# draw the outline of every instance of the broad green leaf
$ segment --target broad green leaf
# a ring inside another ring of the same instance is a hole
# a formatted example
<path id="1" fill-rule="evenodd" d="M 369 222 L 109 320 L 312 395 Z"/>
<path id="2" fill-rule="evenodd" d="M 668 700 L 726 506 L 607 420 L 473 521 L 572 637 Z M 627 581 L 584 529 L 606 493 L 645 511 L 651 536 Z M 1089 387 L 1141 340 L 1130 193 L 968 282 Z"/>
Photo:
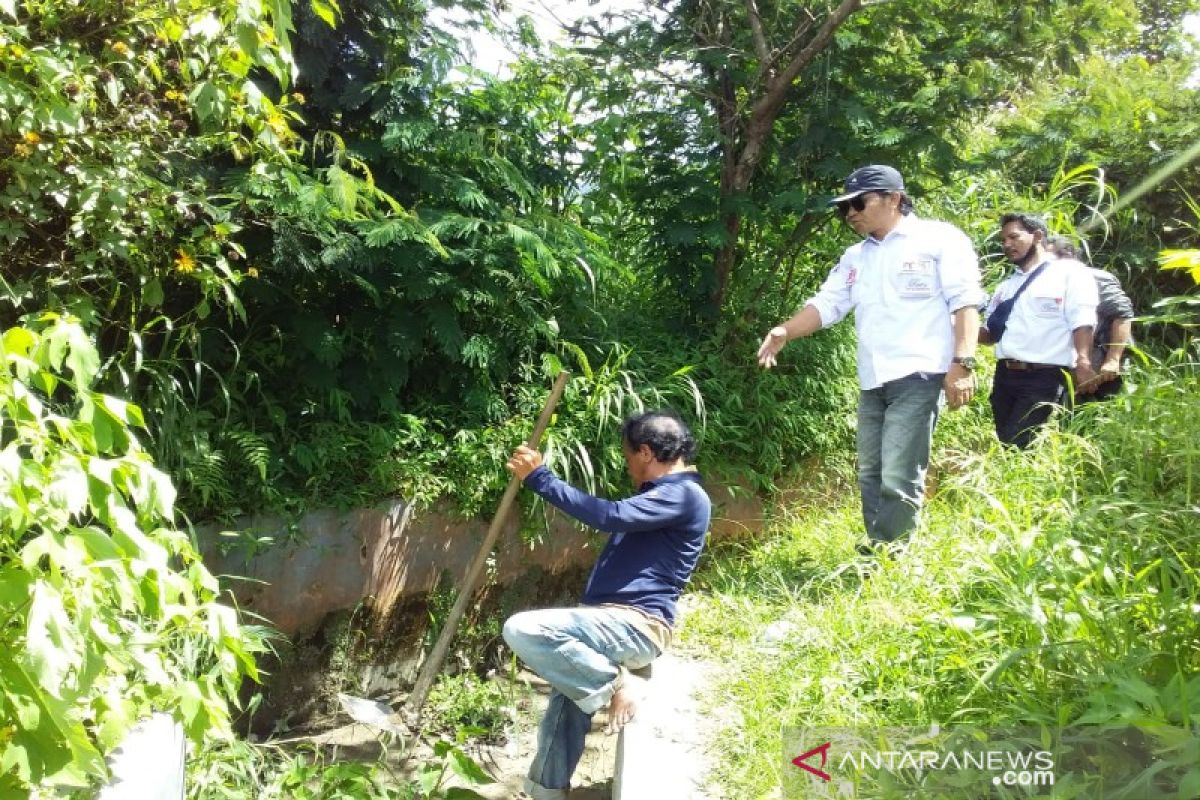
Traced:
<path id="1" fill-rule="evenodd" d="M 455 748 L 450 751 L 450 765 L 453 771 L 462 778 L 474 785 L 482 785 L 494 783 L 494 779 L 485 772 L 478 764 L 459 748 Z"/>
<path id="2" fill-rule="evenodd" d="M 445 797 L 446 800 L 486 800 L 485 796 L 478 793 L 468 788 L 460 787 L 451 787 L 446 790 Z"/>
<path id="3" fill-rule="evenodd" d="M 122 557 L 122 553 L 110 536 L 95 528 L 89 527 L 75 530 L 73 534 L 86 548 L 91 557 L 97 561 L 119 561 Z"/>
<path id="4" fill-rule="evenodd" d="M 0 569 L 0 616 L 7 616 L 17 610 L 25 608 L 31 597 L 31 589 L 33 581 L 28 571 L 9 564 Z"/>
<path id="5" fill-rule="evenodd" d="M 37 712 L 18 714 L 23 730 L 18 730 L 13 739 L 24 751 L 29 760 L 31 779 L 67 786 L 82 786 L 85 775 L 100 776 L 104 774 L 103 760 L 91 742 L 86 730 L 74 714 L 71 704 L 50 694 L 4 651 L 0 650 L 0 673 L 7 683 L 6 693 L 11 700 L 19 700 L 17 708 L 33 706 Z"/>
<path id="6" fill-rule="evenodd" d="M 99 355 L 94 345 L 82 328 L 78 324 L 70 323 L 67 329 L 67 336 L 70 348 L 66 361 L 67 366 L 72 370 L 77 386 L 89 386 L 93 381 L 99 369 L 100 361 Z"/>
<path id="7" fill-rule="evenodd" d="M 156 308 L 162 305 L 164 297 L 162 285 L 158 278 L 150 278 L 143 287 L 142 296 L 142 301 L 147 307 Z"/>
<path id="8" fill-rule="evenodd" d="M 1164 250 L 1160 256 L 1161 268 L 1165 270 L 1180 270 L 1188 272 L 1195 283 L 1200 286 L 1200 250 Z"/>
<path id="9" fill-rule="evenodd" d="M 311 7 L 314 13 L 321 19 L 331 28 L 336 28 L 336 17 L 340 10 L 338 7 L 336 0 L 311 0 Z"/>
<path id="10" fill-rule="evenodd" d="M 37 341 L 36 336 L 25 327 L 13 327 L 6 330 L 3 335 L 2 342 L 3 349 L 6 353 L 27 357 Z"/>
<path id="11" fill-rule="evenodd" d="M 49 499 L 71 515 L 79 514 L 85 509 L 89 496 L 87 473 L 77 457 L 63 452 L 51 468 L 51 481 L 47 490 Z"/>
<path id="12" fill-rule="evenodd" d="M 64 678 L 78 660 L 78 643 L 73 631 L 72 624 L 63 607 L 61 595 L 46 582 L 39 580 L 34 584 L 26 631 L 25 656 L 44 691 L 56 697 L 62 697 Z"/>
<path id="13" fill-rule="evenodd" d="M 191 91 L 190 100 L 192 107 L 201 121 L 208 122 L 215 122 L 224 117 L 226 105 L 224 92 L 210 81 L 204 81 Z"/>

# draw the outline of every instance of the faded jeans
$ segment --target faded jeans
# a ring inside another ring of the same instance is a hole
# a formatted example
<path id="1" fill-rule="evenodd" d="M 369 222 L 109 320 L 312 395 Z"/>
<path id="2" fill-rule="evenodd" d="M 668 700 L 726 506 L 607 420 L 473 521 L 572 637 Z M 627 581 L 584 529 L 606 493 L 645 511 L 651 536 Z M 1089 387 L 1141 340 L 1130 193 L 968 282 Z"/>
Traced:
<path id="1" fill-rule="evenodd" d="M 594 713 L 608 704 L 615 692 L 619 668 L 638 669 L 651 663 L 659 654 L 658 648 L 641 632 L 626 622 L 625 618 L 602 607 L 576 607 L 521 612 L 510 617 L 504 625 L 503 636 L 518 658 L 553 687 L 548 707 L 539 727 L 537 752 L 527 775 L 532 782 L 549 789 L 567 789 L 584 748 L 584 741 Z"/>
<path id="2" fill-rule="evenodd" d="M 864 521 L 868 538 L 874 542 L 892 542 L 916 526 L 916 518 L 923 502 L 925 479 L 929 462 L 932 436 L 940 408 L 944 375 L 937 373 L 916 373 L 860 392 L 857 434 L 858 474 Z"/>

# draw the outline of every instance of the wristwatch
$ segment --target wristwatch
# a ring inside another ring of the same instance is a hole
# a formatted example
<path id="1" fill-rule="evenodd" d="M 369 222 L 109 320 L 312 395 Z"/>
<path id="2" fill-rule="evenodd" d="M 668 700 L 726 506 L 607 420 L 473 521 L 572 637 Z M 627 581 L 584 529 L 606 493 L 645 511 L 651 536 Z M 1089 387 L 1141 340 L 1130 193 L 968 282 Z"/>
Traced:
<path id="1" fill-rule="evenodd" d="M 972 356 L 964 356 L 962 357 L 956 357 L 952 358 L 952 363 L 960 364 L 962 367 L 968 371 L 973 371 L 976 366 L 976 359 Z"/>

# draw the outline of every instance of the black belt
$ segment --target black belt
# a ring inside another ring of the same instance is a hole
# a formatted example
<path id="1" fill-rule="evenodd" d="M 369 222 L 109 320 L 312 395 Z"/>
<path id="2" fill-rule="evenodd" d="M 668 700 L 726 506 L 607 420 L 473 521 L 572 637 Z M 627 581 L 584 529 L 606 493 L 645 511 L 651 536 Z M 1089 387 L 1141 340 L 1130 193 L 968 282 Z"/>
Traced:
<path id="1" fill-rule="evenodd" d="M 1000 363 L 1004 365 L 1007 369 L 1020 371 L 1033 370 L 1046 370 L 1050 369 L 1057 370 L 1062 370 L 1067 368 L 1060 365 L 1028 362 L 1015 359 L 1002 359 Z"/>

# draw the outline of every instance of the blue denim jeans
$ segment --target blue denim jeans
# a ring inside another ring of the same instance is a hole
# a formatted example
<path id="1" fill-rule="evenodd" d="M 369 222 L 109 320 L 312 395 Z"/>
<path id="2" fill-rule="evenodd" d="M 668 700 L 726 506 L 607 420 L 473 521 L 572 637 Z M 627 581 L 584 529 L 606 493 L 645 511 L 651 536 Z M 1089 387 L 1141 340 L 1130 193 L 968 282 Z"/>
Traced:
<path id="1" fill-rule="evenodd" d="M 944 375 L 935 373 L 918 373 L 883 384 L 879 388 L 860 391 L 857 434 L 858 475 L 866 533 L 872 541 L 892 542 L 915 527 L 917 515 L 923 502 L 925 478 L 929 462 L 932 435 L 940 408 Z"/>
<path id="2" fill-rule="evenodd" d="M 540 786 L 551 789 L 567 789 L 584 748 L 584 741 L 594 713 L 608 704 L 615 691 L 619 668 L 638 669 L 651 663 L 659 654 L 657 647 L 622 616 L 600 606 L 524 611 L 509 618 L 503 627 L 503 637 L 518 657 L 553 687 L 548 707 L 539 727 L 537 752 L 528 774 L 529 779 Z"/>

